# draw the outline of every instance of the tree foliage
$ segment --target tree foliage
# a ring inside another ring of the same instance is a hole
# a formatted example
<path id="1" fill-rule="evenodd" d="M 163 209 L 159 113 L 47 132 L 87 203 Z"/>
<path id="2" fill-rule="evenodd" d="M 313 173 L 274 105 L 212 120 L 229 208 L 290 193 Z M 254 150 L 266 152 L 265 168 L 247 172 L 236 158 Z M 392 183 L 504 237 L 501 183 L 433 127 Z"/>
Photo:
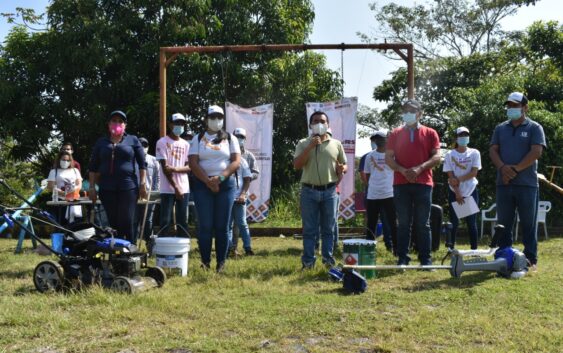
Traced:
<path id="1" fill-rule="evenodd" d="M 159 88 L 158 55 L 160 46 L 305 43 L 310 33 L 314 14 L 310 0 L 218 0 L 210 1 L 188 0 L 125 0 L 116 2 L 89 0 L 55 0 L 50 2 L 46 16 L 47 30 L 40 32 L 31 32 L 24 26 L 15 26 L 0 49 L 0 106 L 5 121 L 10 120 L 0 128 L 0 139 L 12 135 L 17 143 L 11 152 L 14 157 L 42 162 L 44 171 L 50 163 L 49 146 L 54 141 L 70 140 L 76 145 L 77 158 L 83 163 L 88 160 L 90 148 L 97 137 L 104 132 L 107 114 L 114 109 L 123 109 L 129 116 L 128 131 L 148 138 L 154 142 L 158 137 Z M 263 52 L 180 56 L 168 69 L 168 112 L 181 112 L 191 117 L 190 126 L 195 130 L 202 128 L 202 120 L 207 104 L 223 104 L 225 100 L 244 106 L 252 106 L 271 102 L 275 104 L 275 137 L 276 155 L 273 163 L 288 164 L 289 149 L 306 131 L 303 117 L 305 100 L 335 99 L 340 88 L 337 73 L 328 70 L 321 56 Z M 292 168 L 274 174 L 274 183 L 288 183 L 291 178 Z M 25 12 L 27 20 L 33 19 L 33 13 Z M 37 156 L 39 151 L 46 151 L 45 156 Z"/>
<path id="2" fill-rule="evenodd" d="M 376 38 L 371 38 L 365 34 L 361 35 L 364 40 L 370 40 L 413 43 L 415 48 L 415 55 L 421 59 L 433 59 L 454 56 L 460 57 L 482 52 L 488 52 L 498 47 L 498 41 L 506 35 L 502 30 L 500 24 L 501 20 L 515 13 L 521 7 L 535 4 L 538 0 L 436 0 L 424 5 L 403 6 L 393 3 L 380 7 L 375 3 L 369 6 L 375 13 L 375 19 L 379 26 Z"/>
<path id="3" fill-rule="evenodd" d="M 563 147 L 563 64 L 563 26 L 556 22 L 536 22 L 526 30 L 506 34 L 498 43 L 498 48 L 493 51 L 478 52 L 464 56 L 437 57 L 430 59 L 418 59 L 416 66 L 416 98 L 422 102 L 425 110 L 425 123 L 437 129 L 443 141 L 452 146 L 454 141 L 453 132 L 457 126 L 467 126 L 471 132 L 471 146 L 482 151 L 483 169 L 479 174 L 480 186 L 483 204 L 487 205 L 494 202 L 495 188 L 495 170 L 488 157 L 490 139 L 495 126 L 506 119 L 503 103 L 510 92 L 517 91 L 524 92 L 530 100 L 529 116 L 543 125 L 549 147 L 540 158 L 539 172 L 548 174 L 550 165 L 563 166 L 563 156 L 559 152 Z M 390 78 L 374 89 L 374 98 L 388 103 L 388 107 L 379 114 L 394 125 L 399 124 L 399 111 L 401 102 L 406 96 L 406 70 L 398 69 Z M 560 196 L 553 194 L 546 188 L 542 188 L 542 198 L 561 202 Z M 559 174 L 554 181 L 563 185 L 563 175 Z M 439 180 L 443 173 L 436 173 Z"/>

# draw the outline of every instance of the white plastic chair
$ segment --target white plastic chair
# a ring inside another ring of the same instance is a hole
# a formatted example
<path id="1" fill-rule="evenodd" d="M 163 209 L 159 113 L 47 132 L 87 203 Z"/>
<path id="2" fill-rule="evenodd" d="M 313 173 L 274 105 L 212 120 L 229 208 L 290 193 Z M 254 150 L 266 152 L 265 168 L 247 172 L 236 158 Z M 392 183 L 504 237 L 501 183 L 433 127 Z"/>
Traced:
<path id="1" fill-rule="evenodd" d="M 551 209 L 552 206 L 550 201 L 539 201 L 538 205 L 537 224 L 538 228 L 540 223 L 543 223 L 544 233 L 546 241 L 548 238 L 546 219 L 547 214 Z M 518 214 L 517 218 L 516 229 L 514 235 L 514 240 L 517 240 L 518 236 L 518 228 L 520 220 Z"/>
<path id="2" fill-rule="evenodd" d="M 482 210 L 481 215 L 481 238 L 483 237 L 484 231 L 484 223 L 487 222 L 491 222 L 491 231 L 490 235 L 492 236 L 494 233 L 494 226 L 496 225 L 497 221 L 496 207 L 496 203 L 493 203 L 488 209 L 484 210 Z M 489 216 L 490 212 L 494 212 L 494 216 Z"/>

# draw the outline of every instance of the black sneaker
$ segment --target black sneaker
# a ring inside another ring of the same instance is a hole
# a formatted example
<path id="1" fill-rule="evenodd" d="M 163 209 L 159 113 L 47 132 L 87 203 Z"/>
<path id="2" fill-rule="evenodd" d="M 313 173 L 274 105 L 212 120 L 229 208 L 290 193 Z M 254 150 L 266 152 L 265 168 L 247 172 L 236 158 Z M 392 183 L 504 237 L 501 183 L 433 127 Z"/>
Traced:
<path id="1" fill-rule="evenodd" d="M 210 270 L 210 264 L 208 263 L 202 263 L 200 266 L 201 269 L 206 270 L 204 271 Z"/>
<path id="2" fill-rule="evenodd" d="M 245 255 L 248 256 L 254 256 L 255 254 L 251 248 L 247 249 L 245 249 Z"/>
<path id="3" fill-rule="evenodd" d="M 219 273 L 223 273 L 225 269 L 225 262 L 220 262 L 222 263 L 218 263 L 216 268 L 216 272 Z"/>
<path id="4" fill-rule="evenodd" d="M 301 272 L 302 270 L 302 272 L 306 271 L 311 270 L 314 268 L 314 264 L 308 264 L 310 265 L 304 264 L 302 264 Z"/>
<path id="5" fill-rule="evenodd" d="M 426 269 L 422 269 L 422 271 L 429 272 L 436 272 L 436 269 L 430 269 L 424 268 Z M 423 266 L 432 266 L 432 262 L 428 263 L 420 264 Z"/>
<path id="6" fill-rule="evenodd" d="M 230 248 L 228 254 L 228 258 L 237 259 L 240 255 L 236 248 Z"/>

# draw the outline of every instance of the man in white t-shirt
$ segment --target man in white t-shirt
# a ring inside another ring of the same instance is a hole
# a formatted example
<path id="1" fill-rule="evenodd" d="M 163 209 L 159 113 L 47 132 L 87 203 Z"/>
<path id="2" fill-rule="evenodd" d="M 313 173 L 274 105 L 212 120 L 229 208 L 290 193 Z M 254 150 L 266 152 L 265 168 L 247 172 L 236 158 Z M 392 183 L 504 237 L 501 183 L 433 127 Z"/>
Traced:
<path id="1" fill-rule="evenodd" d="M 368 185 L 366 199 L 366 213 L 368 222 L 366 235 L 367 239 L 375 240 L 378 217 L 386 218 L 386 222 L 390 228 L 390 232 L 384 232 L 384 240 L 386 248 L 395 254 L 397 234 L 396 213 L 393 196 L 393 189 L 394 173 L 385 161 L 385 149 L 388 130 L 380 130 L 375 132 L 372 137 L 376 144 L 376 148 L 366 156 L 363 171 L 368 181 Z"/>
<path id="2" fill-rule="evenodd" d="M 160 226 L 162 230 L 165 227 L 170 228 L 173 222 L 172 219 L 172 210 L 175 205 L 176 224 L 179 225 L 177 235 L 188 237 L 187 230 L 188 207 L 190 187 L 188 177 L 189 168 L 188 163 L 189 143 L 180 137 L 184 131 L 186 122 L 185 117 L 179 113 L 175 113 L 171 117 L 168 123 L 168 134 L 157 141 L 156 148 L 156 159 L 161 163 L 160 174 L 160 195 L 161 199 L 160 208 Z M 169 228 L 161 234 L 170 234 L 171 230 Z"/>
<path id="3" fill-rule="evenodd" d="M 481 159 L 480 152 L 476 149 L 466 147 L 469 143 L 469 130 L 465 127 L 460 127 L 456 129 L 456 148 L 451 150 L 446 153 L 444 161 L 443 171 L 448 174 L 450 214 L 450 220 L 452 224 L 452 228 L 451 239 L 448 240 L 448 247 L 454 247 L 459 220 L 453 208 L 452 203 L 456 202 L 463 204 L 468 197 L 473 197 L 477 205 L 479 204 L 479 197 L 477 187 L 478 182 L 476 177 L 478 172 L 481 168 Z M 471 249 L 477 249 L 478 234 L 477 227 L 477 213 L 476 213 L 465 218 L 467 223 L 470 239 Z"/>

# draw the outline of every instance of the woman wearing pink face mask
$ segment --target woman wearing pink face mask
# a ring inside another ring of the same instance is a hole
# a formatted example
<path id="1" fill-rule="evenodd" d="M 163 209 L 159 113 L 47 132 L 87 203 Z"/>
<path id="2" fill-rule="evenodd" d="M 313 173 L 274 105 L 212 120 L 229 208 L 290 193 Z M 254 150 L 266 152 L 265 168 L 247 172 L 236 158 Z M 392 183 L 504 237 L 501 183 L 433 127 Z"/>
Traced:
<path id="1" fill-rule="evenodd" d="M 89 166 L 89 178 L 90 188 L 88 192 L 90 198 L 94 204 L 99 196 L 106 213 L 110 226 L 119 232 L 117 236 L 134 242 L 134 221 L 137 199 L 147 197 L 145 181 L 146 165 L 143 147 L 136 136 L 125 133 L 127 117 L 124 112 L 117 110 L 110 114 L 108 124 L 108 134 L 100 138 L 94 146 Z M 137 164 L 139 168 L 139 180 L 136 175 Z M 98 183 L 98 191 L 94 188 Z M 139 186 L 138 180 L 142 181 Z"/>

